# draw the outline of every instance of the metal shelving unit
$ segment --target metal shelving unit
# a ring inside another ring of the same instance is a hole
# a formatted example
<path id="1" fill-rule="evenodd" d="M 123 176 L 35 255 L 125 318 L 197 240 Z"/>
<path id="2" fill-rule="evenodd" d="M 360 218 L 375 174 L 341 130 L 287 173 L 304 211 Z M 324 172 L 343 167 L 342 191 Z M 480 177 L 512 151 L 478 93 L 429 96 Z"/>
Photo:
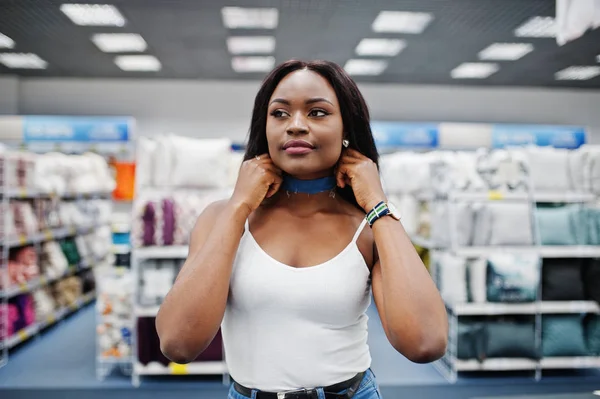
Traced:
<path id="1" fill-rule="evenodd" d="M 11 249 L 28 245 L 33 245 L 37 253 L 41 252 L 42 243 L 90 233 L 106 224 L 96 223 L 84 226 L 70 226 L 44 230 L 29 235 L 9 236 L 9 217 L 3 217 L 4 223 L 0 223 L 0 237 L 0 277 L 4 289 L 0 291 L 0 306 L 7 307 L 10 299 L 18 295 L 29 293 L 91 268 L 96 264 L 106 258 L 107 254 L 98 258 L 85 258 L 75 265 L 70 265 L 66 271 L 58 276 L 51 276 L 43 275 L 18 285 L 9 285 L 8 260 Z M 2 312 L 0 319 L 0 368 L 7 363 L 10 349 L 34 336 L 90 303 L 95 299 L 95 290 L 85 294 L 68 306 L 57 309 L 43 320 L 33 323 L 8 337 L 8 312 Z M 47 199 L 65 201 L 85 201 L 97 199 L 111 199 L 111 193 L 103 192 L 75 193 L 52 193 L 42 192 L 28 188 L 17 187 L 10 181 L 7 164 L 2 164 L 3 178 L 0 187 L 0 212 L 4 215 L 9 215 L 11 201 L 20 200 L 24 201 L 40 199 Z M 2 158 L 0 162 L 6 162 L 6 158 Z"/>
<path id="2" fill-rule="evenodd" d="M 534 254 L 541 258 L 600 258 L 600 247 L 591 245 L 563 246 L 547 246 L 541 245 L 535 214 L 538 203 L 579 203 L 584 204 L 596 201 L 594 194 L 569 192 L 537 193 L 530 189 L 523 193 L 506 193 L 494 191 L 486 192 L 451 192 L 444 196 L 431 195 L 420 200 L 448 202 L 450 208 L 449 215 L 451 240 L 449 246 L 441 246 L 424 237 L 411 237 L 416 245 L 431 249 L 433 278 L 437 280 L 437 260 L 442 253 L 448 252 L 466 259 L 473 258 L 480 258 L 499 253 L 522 254 Z M 456 382 L 459 372 L 490 371 L 532 371 L 538 381 L 542 376 L 543 370 L 554 369 L 579 369 L 600 367 L 600 357 L 593 356 L 585 357 L 544 357 L 540 359 L 500 358 L 489 358 L 482 361 L 475 359 L 464 360 L 456 358 L 457 348 L 459 317 L 511 315 L 529 315 L 535 319 L 536 337 L 536 347 L 542 344 L 541 317 L 545 314 L 600 314 L 600 306 L 594 301 L 538 301 L 529 303 L 463 303 L 447 304 L 450 332 L 448 350 L 445 356 L 433 365 L 451 382 Z M 456 236 L 457 218 L 455 208 L 459 202 L 489 202 L 500 201 L 524 202 L 529 204 L 535 245 L 498 247 L 490 246 L 458 246 Z M 541 281 L 537 297 L 541 299 Z"/>

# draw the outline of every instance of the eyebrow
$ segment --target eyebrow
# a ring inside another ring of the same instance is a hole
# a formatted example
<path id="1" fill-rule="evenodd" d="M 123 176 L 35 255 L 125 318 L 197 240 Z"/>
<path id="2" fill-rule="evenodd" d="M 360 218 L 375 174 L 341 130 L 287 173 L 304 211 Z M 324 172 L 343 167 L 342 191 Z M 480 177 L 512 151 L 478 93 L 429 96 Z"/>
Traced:
<path id="1" fill-rule="evenodd" d="M 307 105 L 312 104 L 320 102 L 326 102 L 332 105 L 333 105 L 333 103 L 325 98 L 319 97 L 314 97 L 316 98 L 311 98 L 305 101 L 306 106 Z M 290 105 L 290 101 L 287 100 L 282 98 L 275 98 L 271 103 L 271 104 L 276 103 L 281 103 L 286 105 Z"/>

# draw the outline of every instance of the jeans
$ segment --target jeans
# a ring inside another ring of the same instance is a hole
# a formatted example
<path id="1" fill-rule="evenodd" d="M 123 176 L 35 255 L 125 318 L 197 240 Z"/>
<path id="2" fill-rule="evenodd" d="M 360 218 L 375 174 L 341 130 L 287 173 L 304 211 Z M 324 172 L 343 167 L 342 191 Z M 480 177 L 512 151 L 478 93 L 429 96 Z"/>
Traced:
<path id="1" fill-rule="evenodd" d="M 374 374 L 369 368 L 366 372 L 360 384 L 358 389 L 352 398 L 353 399 L 381 399 L 382 397 Z M 232 384 L 231 384 L 228 395 L 228 399 L 256 399 L 256 390 L 252 390 L 252 396 L 250 397 L 245 396 L 237 392 Z M 318 395 L 319 399 L 325 399 L 323 388 L 317 388 Z M 337 393 L 343 393 L 346 391 L 336 392 Z"/>

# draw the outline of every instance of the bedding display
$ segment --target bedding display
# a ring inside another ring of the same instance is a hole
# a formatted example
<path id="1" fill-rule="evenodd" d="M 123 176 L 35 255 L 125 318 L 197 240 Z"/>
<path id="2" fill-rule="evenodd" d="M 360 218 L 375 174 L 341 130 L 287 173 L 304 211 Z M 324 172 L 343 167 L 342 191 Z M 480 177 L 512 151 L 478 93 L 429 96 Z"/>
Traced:
<path id="1" fill-rule="evenodd" d="M 4 150 L 0 154 L 0 245 L 2 249 L 0 261 L 0 317 L 6 317 L 7 323 L 0 323 L 0 347 L 10 349 L 36 335 L 82 307 L 95 298 L 95 270 L 110 263 L 111 232 L 108 224 L 112 211 L 110 193 L 114 188 L 114 180 L 106 161 L 96 154 L 68 155 L 57 153 L 36 154 L 24 151 Z"/>
<path id="2" fill-rule="evenodd" d="M 79 155 L 68 155 L 56 152 L 37 154 L 29 152 L 8 150 L 0 153 L 0 165 L 6 169 L 5 174 L 0 172 L 0 186 L 5 186 L 11 189 L 25 189 L 48 194 L 52 193 L 59 196 L 70 194 L 109 193 L 116 187 L 114 179 L 104 158 L 99 155 L 90 152 Z"/>

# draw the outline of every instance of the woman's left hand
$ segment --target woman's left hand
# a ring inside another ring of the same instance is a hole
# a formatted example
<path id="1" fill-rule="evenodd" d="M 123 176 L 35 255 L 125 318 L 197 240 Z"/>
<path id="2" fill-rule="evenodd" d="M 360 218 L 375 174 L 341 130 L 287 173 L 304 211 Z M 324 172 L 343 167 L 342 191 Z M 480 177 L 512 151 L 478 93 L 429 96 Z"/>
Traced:
<path id="1" fill-rule="evenodd" d="M 343 150 L 336 172 L 337 185 L 342 188 L 349 184 L 352 188 L 356 199 L 359 205 L 368 213 L 381 201 L 387 201 L 381 183 L 377 165 L 372 160 L 354 149 L 347 148 Z"/>

